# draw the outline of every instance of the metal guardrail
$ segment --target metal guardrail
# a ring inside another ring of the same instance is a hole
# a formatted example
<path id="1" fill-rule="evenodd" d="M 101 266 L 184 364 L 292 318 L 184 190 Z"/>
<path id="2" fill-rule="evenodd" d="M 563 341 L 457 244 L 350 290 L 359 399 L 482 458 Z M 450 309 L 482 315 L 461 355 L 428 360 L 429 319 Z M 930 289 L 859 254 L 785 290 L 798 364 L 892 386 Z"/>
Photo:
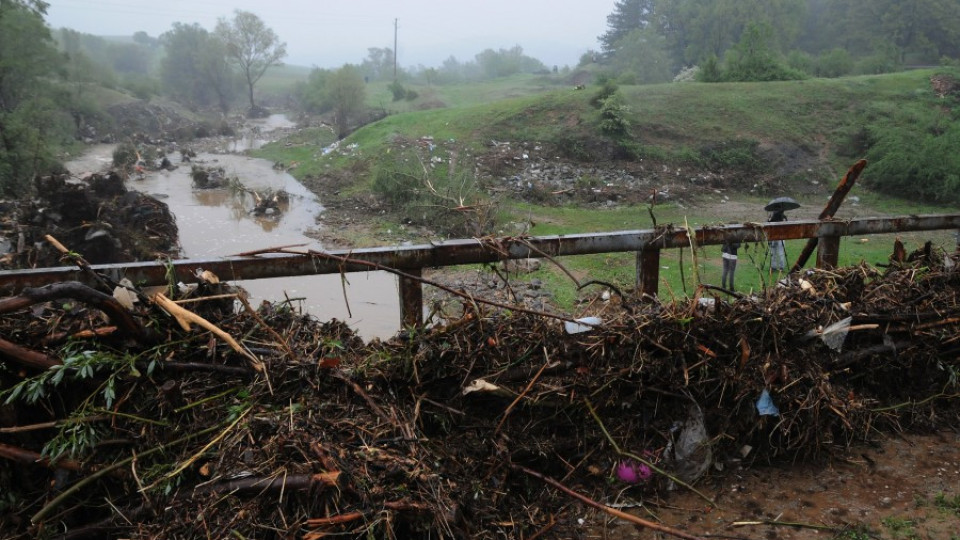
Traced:
<path id="1" fill-rule="evenodd" d="M 748 242 L 819 238 L 816 267 L 831 267 L 837 264 L 841 237 L 916 231 L 960 229 L 960 214 L 936 214 L 843 220 L 803 221 L 707 226 L 688 229 L 667 224 L 653 229 L 581 234 L 526 237 L 492 237 L 480 239 L 463 239 L 408 246 L 326 251 L 303 254 L 277 253 L 248 256 L 92 265 L 92 269 L 118 281 L 124 277 L 141 286 L 164 285 L 171 280 L 191 282 L 199 270 L 210 270 L 222 280 L 231 281 L 391 269 L 400 272 L 401 317 L 405 325 L 422 325 L 422 283 L 418 280 L 424 268 L 498 262 L 504 260 L 637 251 L 639 289 L 644 294 L 656 296 L 658 287 L 661 249 L 691 246 L 690 232 L 694 233 L 693 244 L 697 246 L 722 244 L 727 238 Z M 0 291 L 11 295 L 27 287 L 36 287 L 64 281 L 78 281 L 93 285 L 92 277 L 73 266 L 0 272 Z"/>

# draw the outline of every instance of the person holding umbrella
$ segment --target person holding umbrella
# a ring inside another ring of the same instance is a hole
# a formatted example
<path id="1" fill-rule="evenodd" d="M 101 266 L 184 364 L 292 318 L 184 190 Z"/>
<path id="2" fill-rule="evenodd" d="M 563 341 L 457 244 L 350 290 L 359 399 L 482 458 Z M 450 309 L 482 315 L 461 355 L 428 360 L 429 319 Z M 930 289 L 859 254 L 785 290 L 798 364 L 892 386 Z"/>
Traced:
<path id="1" fill-rule="evenodd" d="M 764 211 L 771 212 L 767 222 L 780 222 L 788 220 L 784 212 L 795 209 L 801 206 L 798 202 L 789 197 L 780 197 L 772 200 L 764 207 Z M 786 268 L 786 263 L 785 242 L 781 240 L 768 242 L 771 258 L 770 271 L 783 272 Z"/>

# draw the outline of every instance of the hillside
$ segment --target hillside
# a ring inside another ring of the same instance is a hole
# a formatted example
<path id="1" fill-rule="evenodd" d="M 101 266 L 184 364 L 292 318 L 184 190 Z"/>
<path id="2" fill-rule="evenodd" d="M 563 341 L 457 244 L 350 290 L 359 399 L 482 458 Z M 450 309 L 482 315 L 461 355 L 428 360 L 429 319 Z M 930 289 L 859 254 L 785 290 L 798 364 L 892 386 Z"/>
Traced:
<path id="1" fill-rule="evenodd" d="M 322 154 L 319 140 L 304 135 L 266 148 L 257 155 L 295 166 L 290 171 L 318 194 L 326 208 L 324 242 L 333 245 L 395 245 L 407 240 L 487 234 L 557 234 L 652 227 L 656 222 L 697 225 L 766 220 L 762 207 L 773 196 L 792 195 L 804 205 L 791 219 L 814 218 L 846 169 L 862 156 L 870 162 L 850 200 L 837 217 L 946 212 L 950 207 L 913 188 L 913 198 L 895 198 L 872 189 L 884 178 L 893 178 L 870 143 L 891 134 L 907 140 L 921 140 L 930 130 L 931 115 L 940 123 L 954 115 L 955 96 L 939 97 L 930 81 L 940 70 L 920 70 L 889 75 L 768 83 L 683 83 L 619 87 L 625 134 L 603 133 L 601 111 L 591 104 L 601 87 L 568 87 L 475 105 L 398 113 L 355 131 L 332 152 Z M 576 258 L 569 269 L 629 285 L 634 274 L 632 257 Z M 880 238 L 845 242 L 840 263 L 885 262 L 891 246 Z M 689 258 L 678 257 L 663 273 L 681 295 L 694 272 Z M 911 168 L 920 171 L 938 171 L 951 159 L 913 152 Z M 711 280 L 719 254 L 709 247 L 701 251 L 698 271 Z M 537 277 L 557 286 L 566 279 L 559 271 L 538 272 Z M 744 286 L 761 287 L 763 279 L 748 269 Z M 435 99 L 445 91 L 465 96 L 469 89 L 436 87 Z M 949 233 L 915 238 L 949 242 Z M 575 292 L 561 293 L 561 304 L 572 302 Z M 788 242 L 788 256 L 800 250 Z M 751 266 L 762 267 L 762 260 L 750 261 Z M 519 79 L 528 92 L 529 80 Z"/>

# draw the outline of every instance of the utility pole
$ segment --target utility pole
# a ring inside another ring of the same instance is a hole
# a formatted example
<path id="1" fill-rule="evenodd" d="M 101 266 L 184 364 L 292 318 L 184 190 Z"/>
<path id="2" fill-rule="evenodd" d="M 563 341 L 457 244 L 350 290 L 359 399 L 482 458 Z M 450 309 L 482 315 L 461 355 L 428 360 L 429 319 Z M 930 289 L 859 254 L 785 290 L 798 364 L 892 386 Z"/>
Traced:
<path id="1" fill-rule="evenodd" d="M 395 18 L 394 39 L 394 46 L 393 50 L 394 54 L 394 82 L 396 82 L 398 77 L 397 74 L 397 38 L 398 20 L 399 19 Z"/>

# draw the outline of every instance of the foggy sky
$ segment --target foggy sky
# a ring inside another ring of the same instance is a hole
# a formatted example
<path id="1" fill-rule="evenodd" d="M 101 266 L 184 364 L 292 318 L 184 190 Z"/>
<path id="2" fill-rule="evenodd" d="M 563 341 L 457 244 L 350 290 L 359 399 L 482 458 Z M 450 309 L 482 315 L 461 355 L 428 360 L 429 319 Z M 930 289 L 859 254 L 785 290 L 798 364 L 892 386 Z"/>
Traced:
<path id="1" fill-rule="evenodd" d="M 46 22 L 53 28 L 67 27 L 84 33 L 105 36 L 129 36 L 138 31 L 144 31 L 154 38 L 169 30 L 174 22 L 197 23 L 211 31 L 219 17 L 231 18 L 235 9 L 254 12 L 287 44 L 287 64 L 333 68 L 346 63 L 360 63 L 370 47 L 393 47 L 394 19 L 398 19 L 398 63 L 405 67 L 420 65 L 437 67 L 452 54 L 461 62 L 473 59 L 475 54 L 486 48 L 500 49 L 521 45 L 526 54 L 541 60 L 548 66 L 576 65 L 581 54 L 590 49 L 600 49 L 596 38 L 606 30 L 606 16 L 613 11 L 614 0 L 344 0 L 335 2 L 327 0 L 49 0 Z"/>

